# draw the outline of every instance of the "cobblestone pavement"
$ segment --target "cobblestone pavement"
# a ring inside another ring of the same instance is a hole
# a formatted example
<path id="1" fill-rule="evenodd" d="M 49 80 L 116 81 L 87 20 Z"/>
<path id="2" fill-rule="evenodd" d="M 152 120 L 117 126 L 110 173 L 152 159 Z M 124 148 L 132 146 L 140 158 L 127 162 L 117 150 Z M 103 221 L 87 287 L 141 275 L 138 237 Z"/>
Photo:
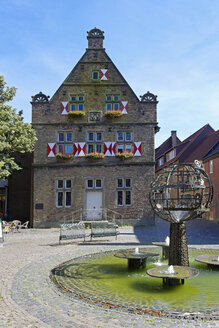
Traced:
<path id="1" fill-rule="evenodd" d="M 64 243 L 59 246 L 58 241 L 59 231 L 54 229 L 42 230 L 37 230 L 31 229 L 17 233 L 6 235 L 3 247 L 0 247 L 0 270 L 1 274 L 0 291 L 0 327 L 5 328 L 48 328 L 93 327 L 108 327 L 112 328 L 125 327 L 134 327 L 138 328 L 147 327 L 186 327 L 190 328 L 203 327 L 207 328 L 219 327 L 219 321 L 207 321 L 153 317 L 148 315 L 142 315 L 126 312 L 122 310 L 105 308 L 101 306 L 91 304 L 75 298 L 73 301 L 55 287 L 49 277 L 51 269 L 57 265 L 72 258 L 87 254 L 114 249 L 123 248 L 126 246 L 132 246 L 139 245 L 139 239 L 134 233 L 132 228 L 121 228 L 117 243 L 114 237 L 100 239 L 93 242 L 81 243 Z M 210 246 L 219 249 L 219 245 L 212 245 Z M 148 233 L 145 229 L 145 237 Z M 152 237 L 156 238 L 156 234 Z"/>

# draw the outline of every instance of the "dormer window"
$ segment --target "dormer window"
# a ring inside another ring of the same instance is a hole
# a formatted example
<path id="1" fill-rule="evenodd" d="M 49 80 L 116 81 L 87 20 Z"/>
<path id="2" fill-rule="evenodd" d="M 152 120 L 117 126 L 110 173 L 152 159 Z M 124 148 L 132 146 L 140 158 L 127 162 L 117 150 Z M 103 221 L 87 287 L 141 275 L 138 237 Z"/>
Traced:
<path id="1" fill-rule="evenodd" d="M 176 155 L 176 150 L 174 149 L 172 150 L 166 154 L 166 161 L 169 161 L 173 159 Z"/>
<path id="2" fill-rule="evenodd" d="M 164 157 L 162 157 L 158 159 L 158 166 L 160 166 L 164 164 Z"/>

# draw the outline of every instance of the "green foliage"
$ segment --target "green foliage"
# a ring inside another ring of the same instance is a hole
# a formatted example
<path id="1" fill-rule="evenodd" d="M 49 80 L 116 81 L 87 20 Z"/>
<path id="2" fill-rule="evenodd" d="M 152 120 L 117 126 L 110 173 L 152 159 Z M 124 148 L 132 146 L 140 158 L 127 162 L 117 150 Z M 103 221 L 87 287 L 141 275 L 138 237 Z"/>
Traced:
<path id="1" fill-rule="evenodd" d="M 80 118 L 85 116 L 85 112 L 83 111 L 69 111 L 68 113 L 68 117 L 71 118 Z"/>
<path id="2" fill-rule="evenodd" d="M 120 117 L 124 114 L 120 111 L 118 109 L 117 111 L 115 110 L 109 110 L 111 111 L 107 111 L 105 114 L 106 117 L 109 118 L 115 118 Z"/>
<path id="3" fill-rule="evenodd" d="M 14 109 L 6 103 L 14 98 L 16 91 L 16 87 L 6 87 L 6 83 L 3 76 L 0 76 L 0 179 L 5 179 L 15 170 L 21 169 L 15 161 L 15 154 L 20 153 L 33 152 L 36 139 L 35 132 L 29 123 L 24 123 L 22 116 L 22 110 L 17 114 L 15 109 Z"/>
<path id="4" fill-rule="evenodd" d="M 70 159 L 74 156 L 72 154 L 62 153 L 57 153 L 56 156 L 57 159 L 66 160 Z"/>
<path id="5" fill-rule="evenodd" d="M 103 153 L 91 152 L 93 153 L 89 153 L 85 154 L 85 157 L 89 159 L 103 159 L 104 158 L 104 154 Z"/>
<path id="6" fill-rule="evenodd" d="M 128 159 L 133 157 L 135 155 L 131 152 L 123 152 L 119 153 L 116 153 L 116 157 L 122 159 Z"/>

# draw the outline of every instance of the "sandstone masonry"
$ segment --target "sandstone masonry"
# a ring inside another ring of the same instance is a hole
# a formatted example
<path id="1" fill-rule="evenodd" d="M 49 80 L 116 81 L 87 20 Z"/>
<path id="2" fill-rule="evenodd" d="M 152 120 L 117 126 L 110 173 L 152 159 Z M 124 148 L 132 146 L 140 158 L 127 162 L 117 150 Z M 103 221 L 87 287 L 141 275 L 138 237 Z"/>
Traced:
<path id="1" fill-rule="evenodd" d="M 51 99 L 43 93 L 36 94 L 32 100 L 32 123 L 38 138 L 34 155 L 33 166 L 33 227 L 46 227 L 57 226 L 65 219 L 85 219 L 90 220 L 107 219 L 113 216 L 120 224 L 153 224 L 153 213 L 148 200 L 150 183 L 154 177 L 154 135 L 157 129 L 156 109 L 157 103 L 156 96 L 148 92 L 143 95 L 140 101 L 106 53 L 103 47 L 104 32 L 95 28 L 88 32 L 88 47 L 85 53 Z M 119 158 L 127 153 L 131 154 L 131 158 L 125 159 Z M 92 154 L 93 158 L 88 158 L 86 154 Z"/>

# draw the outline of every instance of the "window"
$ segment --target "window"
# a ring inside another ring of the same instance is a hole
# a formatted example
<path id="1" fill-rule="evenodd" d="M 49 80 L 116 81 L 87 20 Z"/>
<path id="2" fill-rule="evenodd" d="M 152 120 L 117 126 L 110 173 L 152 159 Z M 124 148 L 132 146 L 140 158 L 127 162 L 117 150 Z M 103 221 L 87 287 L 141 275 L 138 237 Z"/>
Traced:
<path id="1" fill-rule="evenodd" d="M 164 164 L 164 157 L 162 157 L 158 159 L 158 166 L 160 166 Z"/>
<path id="2" fill-rule="evenodd" d="M 103 188 L 102 183 L 102 179 L 98 178 L 96 179 L 87 179 L 86 182 L 86 188 L 89 189 L 101 189 Z"/>
<path id="3" fill-rule="evenodd" d="M 174 148 L 173 150 L 172 150 L 166 154 L 166 161 L 168 161 L 172 159 L 176 156 L 176 152 Z"/>
<path id="4" fill-rule="evenodd" d="M 87 136 L 88 141 L 87 148 L 87 153 L 97 152 L 100 153 L 103 151 L 102 136 L 102 132 L 98 132 L 94 131 L 96 132 L 88 132 L 88 138 Z"/>
<path id="5" fill-rule="evenodd" d="M 117 95 L 107 95 L 106 98 L 106 111 L 115 110 L 115 111 L 119 111 L 120 109 L 120 103 L 119 96 Z"/>
<path id="6" fill-rule="evenodd" d="M 71 95 L 70 98 L 70 111 L 84 111 L 84 103 L 85 99 L 84 95 Z"/>
<path id="7" fill-rule="evenodd" d="M 68 131 L 69 132 L 58 132 L 57 137 L 57 153 L 61 153 L 72 154 L 73 152 L 73 137 L 72 132 Z"/>
<path id="8" fill-rule="evenodd" d="M 132 140 L 132 133 L 130 132 L 117 132 L 117 141 L 122 141 L 131 142 Z"/>
<path id="9" fill-rule="evenodd" d="M 210 160 L 209 163 L 209 173 L 213 173 L 213 160 Z"/>
<path id="10" fill-rule="evenodd" d="M 131 179 L 129 178 L 117 178 L 116 183 L 117 192 L 116 190 L 117 204 L 117 206 L 131 206 L 132 204 L 132 190 Z"/>
<path id="11" fill-rule="evenodd" d="M 120 153 L 125 151 L 126 152 L 132 152 L 133 145 L 133 141 L 132 132 L 128 131 L 121 131 L 117 132 L 117 152 L 121 152 Z"/>
<path id="12" fill-rule="evenodd" d="M 72 179 L 63 179 L 61 178 L 56 180 L 56 207 L 61 208 L 70 208 L 72 205 Z"/>
<path id="13" fill-rule="evenodd" d="M 99 71 L 93 71 L 92 74 L 92 80 L 99 80 Z"/>

